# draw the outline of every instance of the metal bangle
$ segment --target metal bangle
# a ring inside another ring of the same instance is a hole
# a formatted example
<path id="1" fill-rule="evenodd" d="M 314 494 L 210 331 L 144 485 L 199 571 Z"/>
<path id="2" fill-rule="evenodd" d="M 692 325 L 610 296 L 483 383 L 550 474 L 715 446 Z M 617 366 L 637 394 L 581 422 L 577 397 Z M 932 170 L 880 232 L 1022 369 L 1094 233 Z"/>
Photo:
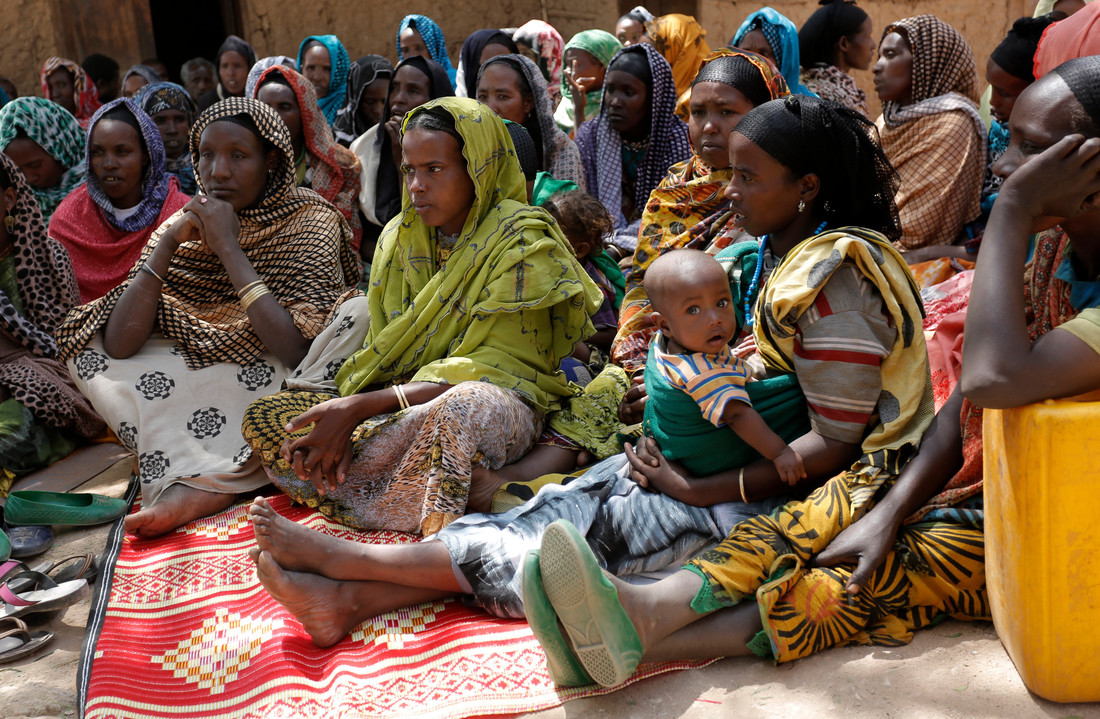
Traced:
<path id="1" fill-rule="evenodd" d="M 410 404 L 401 385 L 394 385 L 393 388 L 397 397 L 400 409 L 405 409 L 409 408 Z"/>
<path id="2" fill-rule="evenodd" d="M 746 496 L 744 482 L 744 466 L 739 471 L 739 478 L 738 476 L 740 495 L 743 503 L 748 504 L 749 502 Z"/>
<path id="3" fill-rule="evenodd" d="M 154 277 L 158 280 L 163 284 L 165 283 L 164 278 L 159 275 L 146 261 L 142 266 L 141 270 Z"/>

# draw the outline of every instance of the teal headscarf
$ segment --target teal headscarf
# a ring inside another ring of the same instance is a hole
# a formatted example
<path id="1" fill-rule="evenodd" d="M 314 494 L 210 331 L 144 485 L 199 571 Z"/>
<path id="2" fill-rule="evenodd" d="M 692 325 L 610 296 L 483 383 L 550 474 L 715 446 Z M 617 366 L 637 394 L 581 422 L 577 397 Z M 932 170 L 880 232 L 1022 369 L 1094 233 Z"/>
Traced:
<path id="1" fill-rule="evenodd" d="M 84 159 L 85 149 L 85 133 L 74 116 L 59 105 L 47 99 L 36 97 L 20 97 L 4 105 L 0 110 L 0 151 L 5 150 L 20 130 L 62 165 L 65 171 L 58 186 L 44 189 L 32 188 L 44 217 L 47 222 L 56 208 L 72 189 L 84 181 L 86 166 Z"/>
<path id="2" fill-rule="evenodd" d="M 765 36 L 775 56 L 780 72 L 784 77 L 791 93 L 817 97 L 817 95 L 800 83 L 800 55 L 798 30 L 792 21 L 771 7 L 766 7 L 749 15 L 739 28 L 730 43 L 730 47 L 737 47 L 746 34 L 753 30 L 760 30 Z"/>
<path id="3" fill-rule="evenodd" d="M 331 65 L 331 74 L 327 94 L 323 96 L 318 96 L 318 104 L 330 126 L 334 123 L 338 112 L 342 109 L 346 102 L 348 77 L 350 65 L 349 56 L 345 48 L 336 35 L 308 36 L 300 45 L 297 58 L 297 66 L 299 70 L 303 67 L 304 53 L 307 45 L 312 41 L 320 42 L 329 52 Z"/>

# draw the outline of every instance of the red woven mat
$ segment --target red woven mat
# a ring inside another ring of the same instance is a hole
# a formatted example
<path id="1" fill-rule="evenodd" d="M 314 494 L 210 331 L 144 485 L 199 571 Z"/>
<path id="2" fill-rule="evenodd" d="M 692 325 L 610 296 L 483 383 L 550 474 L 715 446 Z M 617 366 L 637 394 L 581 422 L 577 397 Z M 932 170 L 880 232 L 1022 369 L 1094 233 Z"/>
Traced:
<path id="1" fill-rule="evenodd" d="M 525 621 L 498 619 L 455 600 L 435 602 L 381 615 L 359 626 L 339 644 L 327 649 L 316 648 L 297 620 L 272 599 L 259 583 L 246 552 L 255 544 L 245 502 L 217 516 L 194 522 L 158 540 L 141 540 L 129 535 L 123 540 L 106 604 L 91 660 L 85 717 L 184 717 L 384 717 L 448 718 L 519 713 L 554 707 L 569 699 L 612 691 L 598 688 L 556 689 L 547 675 L 544 656 Z M 414 537 L 391 532 L 353 533 L 280 495 L 270 500 L 276 510 L 294 520 L 329 533 L 377 543 L 416 542 Z M 644 665 L 631 682 L 669 670 L 710 663 Z"/>

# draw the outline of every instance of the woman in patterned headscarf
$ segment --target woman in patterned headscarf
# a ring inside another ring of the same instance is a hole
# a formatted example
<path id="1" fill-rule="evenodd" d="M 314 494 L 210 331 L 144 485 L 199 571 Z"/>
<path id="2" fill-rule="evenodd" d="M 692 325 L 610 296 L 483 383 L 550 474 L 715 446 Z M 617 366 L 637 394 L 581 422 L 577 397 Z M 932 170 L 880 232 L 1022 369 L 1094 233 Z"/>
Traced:
<path id="1" fill-rule="evenodd" d="M 686 106 L 692 83 L 703 61 L 711 53 L 705 38 L 706 33 L 694 17 L 680 14 L 671 14 L 659 17 L 646 24 L 646 35 L 657 49 L 671 65 L 678 99 L 677 108 L 677 115 L 686 121 L 687 117 Z"/>
<path id="2" fill-rule="evenodd" d="M 786 17 L 770 7 L 766 7 L 749 15 L 736 32 L 729 45 L 754 52 L 770 60 L 779 68 L 792 94 L 816 95 L 800 83 L 800 47 L 797 27 Z"/>
<path id="3" fill-rule="evenodd" d="M 553 107 L 560 101 L 560 87 L 563 71 L 563 62 L 564 40 L 555 28 L 542 20 L 530 20 L 515 31 L 513 38 L 517 45 L 520 53 L 526 56 L 536 64 L 543 76 Z"/>
<path id="4" fill-rule="evenodd" d="M 560 129 L 572 136 L 576 128 L 587 119 L 598 114 L 603 94 L 603 83 L 608 65 L 616 53 L 622 48 L 622 44 L 611 34 L 602 30 L 588 30 L 577 34 L 565 45 L 563 56 L 564 69 L 561 87 L 561 100 L 555 112 L 555 119 Z M 574 95 L 574 86 L 577 91 Z"/>
<path id="5" fill-rule="evenodd" d="M 86 165 L 84 160 L 85 134 L 73 115 L 57 104 L 44 98 L 22 97 L 5 104 L 0 110 L 0 149 L 15 161 L 32 187 L 39 207 L 47 223 L 60 202 L 84 179 Z"/>
<path id="6" fill-rule="evenodd" d="M 474 32 L 464 41 L 460 53 L 460 58 L 456 76 L 455 95 L 461 97 L 476 97 L 477 83 L 480 68 L 484 61 L 496 56 L 517 53 L 518 49 L 511 36 L 498 29 L 482 29 Z"/>
<path id="7" fill-rule="evenodd" d="M 121 93 L 122 97 L 129 98 L 133 97 L 140 89 L 148 85 L 164 81 L 153 67 L 142 64 L 132 66 L 124 75 L 121 84 Z"/>
<path id="8" fill-rule="evenodd" d="M 165 171 L 176 177 L 184 194 L 192 196 L 198 192 L 191 155 L 188 146 L 190 130 L 196 116 L 196 108 L 191 96 L 182 86 L 167 81 L 144 86 L 134 95 L 133 102 L 153 119 L 160 133 L 165 148 Z"/>
<path id="9" fill-rule="evenodd" d="M 345 106 L 339 113 L 333 126 L 333 130 L 338 143 L 347 147 L 358 137 L 382 121 L 386 98 L 394 69 L 390 61 L 379 55 L 368 55 L 360 58 L 351 64 L 348 77 L 348 92 Z"/>
<path id="10" fill-rule="evenodd" d="M 812 14 L 798 32 L 801 68 L 800 78 L 806 87 L 823 98 L 838 102 L 869 116 L 865 93 L 848 73 L 854 69 L 867 71 L 874 57 L 876 44 L 872 36 L 872 22 L 866 11 L 856 6 L 855 0 L 820 0 L 821 7 Z"/>
<path id="11" fill-rule="evenodd" d="M 309 36 L 300 45 L 297 62 L 298 71 L 312 83 L 316 92 L 317 102 L 330 126 L 334 123 L 340 110 L 344 108 L 347 96 L 350 61 L 347 51 L 336 35 Z"/>
<path id="12" fill-rule="evenodd" d="M 63 107 L 76 117 L 82 128 L 87 129 L 91 117 L 100 106 L 96 87 L 79 64 L 67 59 L 55 56 L 48 59 L 43 66 L 40 79 L 43 95 Z"/>
<path id="13" fill-rule="evenodd" d="M 188 202 L 190 197 L 182 192 L 175 178 L 165 172 L 165 150 L 156 124 L 129 99 L 120 98 L 103 106 L 92 119 L 87 146 L 87 181 L 69 194 L 56 210 L 49 223 L 49 235 L 68 249 L 79 287 L 82 304 L 98 299 L 123 282 L 154 231 Z"/>
<path id="14" fill-rule="evenodd" d="M 58 336 L 59 351 L 76 383 L 127 447 L 138 455 L 143 509 L 127 518 L 126 530 L 141 536 L 156 536 L 231 505 L 239 492 L 253 490 L 267 481 L 238 431 L 245 406 L 258 395 L 273 392 L 302 360 L 359 274 L 346 223 L 333 206 L 311 190 L 295 187 L 292 150 L 286 125 L 273 109 L 253 99 L 229 98 L 202 113 L 192 130 L 190 143 L 201 193 L 154 232 L 125 281 L 98 300 L 71 311 Z"/>
<path id="15" fill-rule="evenodd" d="M 399 63 L 409 57 L 418 55 L 433 60 L 441 65 L 447 73 L 453 92 L 456 82 L 456 70 L 451 64 L 447 50 L 444 34 L 437 24 L 429 17 L 417 14 L 410 14 L 402 19 L 397 32 L 397 50 Z"/>

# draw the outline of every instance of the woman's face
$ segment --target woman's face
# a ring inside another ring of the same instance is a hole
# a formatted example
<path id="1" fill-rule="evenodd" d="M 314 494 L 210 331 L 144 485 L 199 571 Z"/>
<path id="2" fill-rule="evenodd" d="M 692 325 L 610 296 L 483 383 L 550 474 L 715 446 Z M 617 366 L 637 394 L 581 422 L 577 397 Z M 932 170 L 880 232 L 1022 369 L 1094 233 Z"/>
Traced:
<path id="1" fill-rule="evenodd" d="M 461 231 L 475 199 L 475 189 L 468 172 L 467 164 L 456 139 L 447 133 L 416 128 L 405 132 L 402 141 L 403 162 L 401 168 L 407 190 L 414 208 L 427 226 L 436 227 L 445 235 L 454 235 Z"/>
<path id="2" fill-rule="evenodd" d="M 90 170 L 115 208 L 124 209 L 133 207 L 141 202 L 143 177 L 149 163 L 149 158 L 139 132 L 126 122 L 112 119 L 101 119 L 96 125 L 89 139 L 89 152 Z"/>
<path id="3" fill-rule="evenodd" d="M 158 129 L 164 145 L 166 155 L 168 159 L 175 159 L 188 150 L 188 143 L 190 128 L 187 116 L 184 112 L 174 109 L 167 109 L 153 115 L 152 118 Z"/>
<path id="4" fill-rule="evenodd" d="M 482 66 L 487 61 L 495 57 L 511 53 L 511 49 L 501 44 L 491 43 L 484 47 L 480 57 L 478 67 Z"/>
<path id="5" fill-rule="evenodd" d="M 641 136 L 648 132 L 649 102 L 649 93 L 646 84 L 641 80 L 628 72 L 617 70 L 609 70 L 605 77 L 603 101 L 611 128 L 630 138 L 635 135 Z"/>
<path id="6" fill-rule="evenodd" d="M 319 98 L 327 96 L 331 80 L 331 62 L 329 50 L 324 45 L 315 45 L 306 50 L 303 56 L 302 74 L 312 83 Z"/>
<path id="7" fill-rule="evenodd" d="M 639 42 L 644 34 L 645 30 L 644 26 L 640 22 L 628 17 L 622 17 L 618 22 L 615 29 L 616 36 L 621 43 L 625 47 Z"/>
<path id="8" fill-rule="evenodd" d="M 379 124 L 383 118 L 386 97 L 389 91 L 390 83 L 389 78 L 379 78 L 368 84 L 362 91 L 358 110 L 360 117 L 368 127 Z"/>
<path id="9" fill-rule="evenodd" d="M 872 35 L 873 25 L 869 16 L 861 25 L 853 37 L 841 37 L 840 42 L 840 62 L 848 69 L 867 70 L 873 58 L 876 47 L 876 43 Z"/>
<path id="10" fill-rule="evenodd" d="M 494 63 L 484 68 L 478 83 L 476 100 L 488 105 L 500 118 L 521 124 L 526 121 L 534 107 L 533 98 L 524 95 L 520 87 L 520 77 L 514 69 L 501 63 Z"/>
<path id="11" fill-rule="evenodd" d="M 66 68 L 58 68 L 47 76 L 47 83 L 49 99 L 75 115 L 76 110 L 75 95 L 75 89 L 72 76 Z"/>
<path id="12" fill-rule="evenodd" d="M 208 66 L 204 65 L 200 65 L 193 69 L 190 73 L 186 88 L 188 92 L 196 101 L 203 95 L 213 89 L 215 83 L 213 74 Z"/>
<path id="13" fill-rule="evenodd" d="M 713 169 L 722 169 L 730 166 L 729 141 L 730 134 L 740 119 L 754 107 L 739 90 L 725 83 L 713 82 L 699 82 L 692 87 L 689 105 L 689 137 L 700 158 Z"/>
<path id="14" fill-rule="evenodd" d="M 418 69 L 410 65 L 406 65 L 397 70 L 393 78 L 390 90 L 390 105 L 391 117 L 401 119 L 408 111 L 425 103 L 431 99 L 431 80 Z"/>
<path id="15" fill-rule="evenodd" d="M 401 34 L 399 38 L 399 43 L 401 54 L 401 58 L 405 59 L 412 56 L 420 56 L 430 59 L 430 54 L 422 37 L 416 29 L 410 26 L 405 29 Z"/>
<path id="16" fill-rule="evenodd" d="M 4 151 L 16 164 L 23 173 L 30 184 L 37 189 L 45 190 L 55 188 L 60 184 L 65 171 L 64 166 L 39 145 L 28 137 L 17 137 L 8 144 Z"/>
<path id="17" fill-rule="evenodd" d="M 289 129 L 292 143 L 295 148 L 299 148 L 302 136 L 302 121 L 300 109 L 295 93 L 290 87 L 274 82 L 269 82 L 261 87 L 257 93 L 257 99 L 275 110 L 283 120 Z"/>
<path id="18" fill-rule="evenodd" d="M 585 83 L 586 91 L 602 89 L 607 69 L 590 52 L 577 48 L 569 48 L 563 55 L 564 68 L 574 68 L 573 74 L 574 78 L 595 78 L 594 83 Z"/>
<path id="19" fill-rule="evenodd" d="M 986 73 L 986 79 L 991 87 L 990 105 L 993 116 L 1001 123 L 1007 123 L 1017 100 L 1019 96 L 1031 83 L 1027 80 L 1016 77 L 1003 70 L 991 57 L 987 62 Z"/>
<path id="20" fill-rule="evenodd" d="M 753 52 L 770 60 L 778 67 L 779 63 L 772 47 L 764 34 L 761 30 L 751 30 L 743 36 L 737 47 L 743 50 Z"/>
<path id="21" fill-rule="evenodd" d="M 798 204 L 801 198 L 801 184 L 788 169 L 757 145 L 735 130 L 730 137 L 729 150 L 729 161 L 733 171 L 731 179 L 724 192 L 725 197 L 731 201 L 731 208 L 738 216 L 736 223 L 752 235 L 759 237 L 781 231 L 791 225 L 798 215 Z"/>
<path id="22" fill-rule="evenodd" d="M 148 81 L 143 77 L 137 74 L 133 74 L 126 78 L 122 90 L 122 96 L 128 98 L 132 98 L 137 91 L 144 86 L 148 85 Z"/>
<path id="23" fill-rule="evenodd" d="M 912 103 L 912 54 L 908 43 L 902 35 L 892 31 L 883 38 L 879 51 L 879 58 L 872 69 L 876 92 L 882 102 L 896 102 L 903 106 Z"/>
<path id="24" fill-rule="evenodd" d="M 250 67 L 245 57 L 234 51 L 227 51 L 222 54 L 219 60 L 218 74 L 222 85 L 227 94 L 237 96 L 243 95 Z"/>
<path id="25" fill-rule="evenodd" d="M 277 162 L 276 150 L 265 154 L 261 140 L 249 129 L 229 121 L 216 121 L 207 126 L 200 138 L 198 172 L 207 194 L 230 203 L 236 213 L 259 203 L 266 187 L 269 172 L 275 169 Z"/>

